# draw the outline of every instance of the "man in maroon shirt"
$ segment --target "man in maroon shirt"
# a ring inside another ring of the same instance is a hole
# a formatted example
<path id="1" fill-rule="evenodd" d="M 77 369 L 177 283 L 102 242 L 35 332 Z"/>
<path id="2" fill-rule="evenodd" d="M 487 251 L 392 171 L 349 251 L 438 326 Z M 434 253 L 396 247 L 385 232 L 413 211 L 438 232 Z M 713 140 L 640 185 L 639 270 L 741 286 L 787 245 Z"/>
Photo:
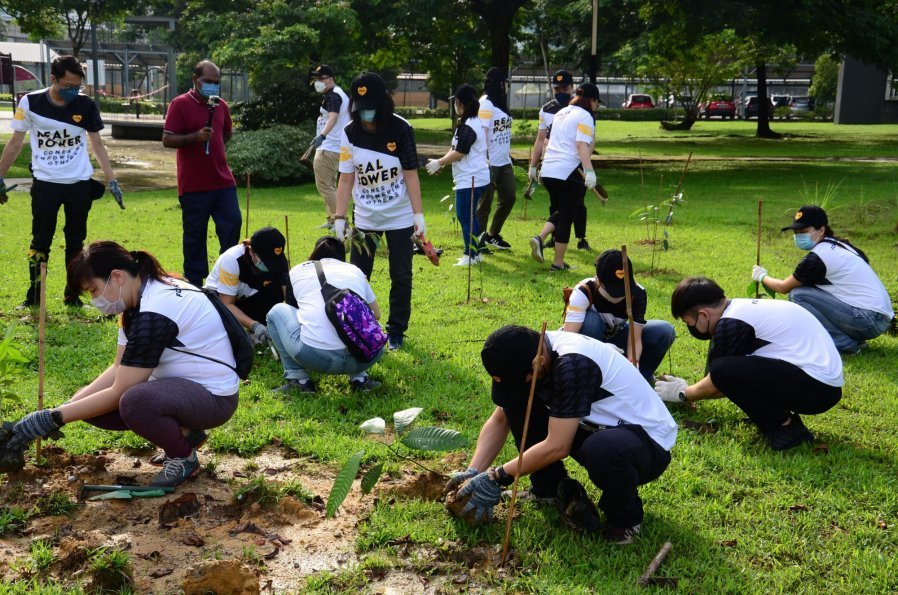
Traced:
<path id="1" fill-rule="evenodd" d="M 177 149 L 177 174 L 179 201 L 182 208 L 184 275 L 188 281 L 200 287 L 209 271 L 206 240 L 208 223 L 210 216 L 215 224 L 220 246 L 219 254 L 238 243 L 243 219 L 238 203 L 235 180 L 227 162 L 225 146 L 232 136 L 232 122 L 227 104 L 218 98 L 220 91 L 220 70 L 212 61 L 205 60 L 198 63 L 192 78 L 194 86 L 191 90 L 175 98 L 169 106 L 165 121 L 162 142 L 165 147 Z"/>

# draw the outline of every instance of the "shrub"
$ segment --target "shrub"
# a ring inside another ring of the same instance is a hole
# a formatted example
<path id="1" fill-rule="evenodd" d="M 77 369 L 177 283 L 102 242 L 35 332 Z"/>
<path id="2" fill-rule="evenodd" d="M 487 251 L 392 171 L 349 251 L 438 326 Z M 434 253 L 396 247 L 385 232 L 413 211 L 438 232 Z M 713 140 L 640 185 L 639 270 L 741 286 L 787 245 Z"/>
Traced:
<path id="1" fill-rule="evenodd" d="M 314 176 L 310 167 L 300 163 L 299 158 L 313 140 L 314 125 L 301 128 L 288 126 L 236 132 L 227 146 L 228 160 L 232 170 L 239 182 L 249 173 L 252 177 L 252 183 L 256 185 L 290 185 L 311 180 Z"/>
<path id="2" fill-rule="evenodd" d="M 12 94 L 10 93 L 0 93 L 0 101 L 12 101 Z"/>
<path id="3" fill-rule="evenodd" d="M 612 109 L 600 109 L 595 112 L 596 120 L 644 121 L 651 121 L 674 120 L 677 116 L 677 110 L 665 108 L 639 109 Z M 682 114 L 682 110 L 679 110 Z"/>
<path id="4" fill-rule="evenodd" d="M 100 113 L 135 113 L 136 106 L 132 102 L 127 99 L 118 98 L 100 97 L 99 106 Z M 162 105 L 158 103 L 146 101 L 140 101 L 140 114 L 162 114 Z"/>

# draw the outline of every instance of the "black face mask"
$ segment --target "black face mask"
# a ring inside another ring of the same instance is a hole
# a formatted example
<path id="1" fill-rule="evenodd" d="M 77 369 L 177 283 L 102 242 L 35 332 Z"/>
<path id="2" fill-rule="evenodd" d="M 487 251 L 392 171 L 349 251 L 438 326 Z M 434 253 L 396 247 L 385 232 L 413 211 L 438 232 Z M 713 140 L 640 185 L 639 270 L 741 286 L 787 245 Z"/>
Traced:
<path id="1" fill-rule="evenodd" d="M 695 338 L 699 340 L 707 341 L 712 339 L 713 335 L 709 330 L 704 331 L 706 332 L 699 331 L 695 325 L 688 325 L 687 323 L 687 328 L 690 334 Z M 709 322 L 708 329 L 710 329 L 710 320 Z M 696 316 L 696 323 L 698 322 L 698 318 Z"/>
<path id="2" fill-rule="evenodd" d="M 571 94 L 567 93 L 559 93 L 561 92 L 553 94 L 555 99 L 562 107 L 566 107 L 569 103 L 571 98 Z"/>

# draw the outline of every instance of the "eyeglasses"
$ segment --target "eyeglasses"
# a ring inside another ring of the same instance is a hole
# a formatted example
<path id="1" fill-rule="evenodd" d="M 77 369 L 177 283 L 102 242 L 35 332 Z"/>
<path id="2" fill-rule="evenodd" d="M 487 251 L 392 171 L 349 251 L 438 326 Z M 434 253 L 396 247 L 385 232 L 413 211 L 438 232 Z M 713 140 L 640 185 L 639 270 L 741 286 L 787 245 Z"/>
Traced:
<path id="1" fill-rule="evenodd" d="M 69 91 L 75 89 L 77 89 L 79 92 L 84 91 L 86 87 L 82 85 L 66 85 L 68 86 L 59 85 L 60 89 L 65 91 Z"/>

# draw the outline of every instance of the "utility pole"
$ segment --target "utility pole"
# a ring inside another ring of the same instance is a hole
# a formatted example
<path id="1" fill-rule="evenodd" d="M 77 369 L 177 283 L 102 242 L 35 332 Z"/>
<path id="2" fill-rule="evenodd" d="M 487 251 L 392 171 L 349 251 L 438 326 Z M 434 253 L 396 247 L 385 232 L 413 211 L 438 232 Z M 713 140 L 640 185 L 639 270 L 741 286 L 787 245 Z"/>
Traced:
<path id="1" fill-rule="evenodd" d="M 592 5 L 592 28 L 591 49 L 591 53 L 589 69 L 589 78 L 591 83 L 596 83 L 597 75 L 597 69 L 598 65 L 597 60 L 597 26 L 598 4 L 598 0 L 593 0 Z"/>

